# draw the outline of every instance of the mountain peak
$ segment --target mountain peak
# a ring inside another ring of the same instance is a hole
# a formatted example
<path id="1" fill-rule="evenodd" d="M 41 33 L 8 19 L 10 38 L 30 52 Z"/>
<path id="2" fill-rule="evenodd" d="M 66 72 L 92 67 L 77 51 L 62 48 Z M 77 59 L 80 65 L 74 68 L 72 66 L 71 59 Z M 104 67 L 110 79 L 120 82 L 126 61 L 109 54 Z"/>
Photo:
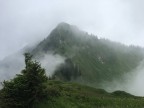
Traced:
<path id="1" fill-rule="evenodd" d="M 57 27 L 69 27 L 70 25 L 68 23 L 62 22 L 60 23 L 59 23 Z"/>
<path id="2" fill-rule="evenodd" d="M 75 32 L 78 31 L 76 32 L 80 31 L 77 26 L 68 24 L 69 23 L 62 22 L 57 25 L 56 29 L 61 30 L 66 30 Z"/>

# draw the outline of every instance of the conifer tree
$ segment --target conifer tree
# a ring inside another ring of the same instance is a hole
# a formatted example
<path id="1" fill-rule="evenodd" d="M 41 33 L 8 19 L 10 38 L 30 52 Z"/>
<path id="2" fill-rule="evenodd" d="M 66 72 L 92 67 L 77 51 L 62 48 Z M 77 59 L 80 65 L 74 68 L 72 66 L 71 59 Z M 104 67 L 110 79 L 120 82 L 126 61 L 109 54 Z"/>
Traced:
<path id="1" fill-rule="evenodd" d="M 25 58 L 25 69 L 21 71 L 21 74 L 17 74 L 15 78 L 9 81 L 4 81 L 3 84 L 2 82 L 3 88 L 0 93 L 0 108 L 33 108 L 35 103 L 36 103 L 43 99 L 46 95 L 44 91 L 45 87 L 43 83 L 47 81 L 48 79 L 45 73 L 45 69 L 41 68 L 41 66 L 39 62 L 35 61 L 32 60 L 32 55 L 28 54 L 30 53 L 26 53 L 24 54 Z"/>

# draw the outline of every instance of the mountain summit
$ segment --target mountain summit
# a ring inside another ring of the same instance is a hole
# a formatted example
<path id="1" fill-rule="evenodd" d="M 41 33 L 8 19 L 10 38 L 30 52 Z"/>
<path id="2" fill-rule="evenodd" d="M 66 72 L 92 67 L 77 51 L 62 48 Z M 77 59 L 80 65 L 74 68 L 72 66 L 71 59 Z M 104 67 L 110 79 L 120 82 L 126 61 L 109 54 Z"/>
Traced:
<path id="1" fill-rule="evenodd" d="M 58 24 L 56 28 L 53 30 L 52 31 L 48 37 L 41 42 L 40 43 L 33 52 L 38 53 L 36 52 L 46 51 L 44 52 L 50 51 L 50 50 L 55 52 L 56 48 L 57 50 L 61 50 L 62 52 L 63 47 L 64 49 L 66 45 L 68 47 L 70 46 L 71 48 L 71 44 L 73 46 L 74 44 L 78 44 L 82 41 L 80 40 L 83 40 L 83 37 L 87 35 L 87 33 L 79 30 L 76 26 L 73 26 L 66 23 L 62 23 Z"/>

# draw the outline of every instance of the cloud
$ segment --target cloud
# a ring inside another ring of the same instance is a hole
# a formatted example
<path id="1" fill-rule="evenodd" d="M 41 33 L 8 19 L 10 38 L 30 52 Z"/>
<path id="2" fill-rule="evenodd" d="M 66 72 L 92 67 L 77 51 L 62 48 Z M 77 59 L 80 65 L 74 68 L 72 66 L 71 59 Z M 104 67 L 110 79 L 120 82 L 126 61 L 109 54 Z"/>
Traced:
<path id="1" fill-rule="evenodd" d="M 54 55 L 50 53 L 46 53 L 48 54 L 44 54 L 40 59 L 39 57 L 39 60 L 43 68 L 44 67 L 46 70 L 47 76 L 52 76 L 54 72 L 60 64 L 64 63 L 65 61 L 65 57 L 63 57 L 57 54 Z"/>
<path id="2" fill-rule="evenodd" d="M 144 96 L 144 85 L 143 87 L 144 81 L 144 76 L 143 78 L 144 74 L 144 66 L 143 68 L 144 64 L 144 59 L 140 64 L 132 73 L 133 74 L 130 74 L 126 76 L 127 81 L 126 85 L 127 87 L 127 91 L 133 94 L 140 96 Z"/>

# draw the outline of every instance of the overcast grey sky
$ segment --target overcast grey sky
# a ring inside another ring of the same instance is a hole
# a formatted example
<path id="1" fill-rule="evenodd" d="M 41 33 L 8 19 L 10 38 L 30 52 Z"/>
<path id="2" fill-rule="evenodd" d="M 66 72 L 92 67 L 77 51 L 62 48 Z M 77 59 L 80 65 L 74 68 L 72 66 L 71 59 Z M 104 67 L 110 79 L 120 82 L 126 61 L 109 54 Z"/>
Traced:
<path id="1" fill-rule="evenodd" d="M 0 59 L 4 58 L 4 57 L 17 51 L 26 45 L 37 40 L 41 40 L 48 35 L 51 30 L 60 22 L 66 22 L 71 24 L 76 25 L 81 29 L 94 34 L 99 36 L 97 37 L 104 37 L 113 40 L 121 42 L 127 44 L 133 44 L 137 45 L 144 46 L 144 0 L 0 0 Z"/>

